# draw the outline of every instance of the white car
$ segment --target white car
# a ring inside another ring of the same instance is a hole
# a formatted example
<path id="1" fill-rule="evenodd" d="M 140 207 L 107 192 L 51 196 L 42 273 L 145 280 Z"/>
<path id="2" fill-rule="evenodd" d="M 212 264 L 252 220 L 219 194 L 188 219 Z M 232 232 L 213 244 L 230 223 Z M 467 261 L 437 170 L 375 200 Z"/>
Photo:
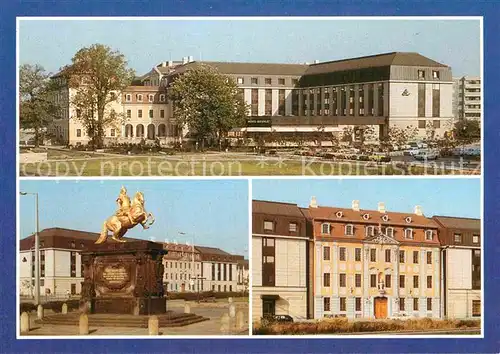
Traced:
<path id="1" fill-rule="evenodd" d="M 437 152 L 432 150 L 422 150 L 417 152 L 413 157 L 418 160 L 427 161 L 432 160 L 436 160 L 439 156 Z"/>
<path id="2" fill-rule="evenodd" d="M 410 155 L 410 156 L 414 156 L 418 154 L 420 151 L 421 150 L 417 147 L 412 147 L 408 150 Z"/>

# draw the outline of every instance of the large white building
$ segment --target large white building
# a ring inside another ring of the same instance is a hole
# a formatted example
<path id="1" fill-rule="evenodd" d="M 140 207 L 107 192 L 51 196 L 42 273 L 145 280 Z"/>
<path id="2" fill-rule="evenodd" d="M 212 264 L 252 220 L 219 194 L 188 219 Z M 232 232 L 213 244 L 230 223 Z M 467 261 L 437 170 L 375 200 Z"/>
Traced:
<path id="1" fill-rule="evenodd" d="M 455 119 L 471 119 L 480 120 L 481 118 L 482 99 L 481 84 L 481 77 L 463 76 L 464 77 L 454 78 L 453 106 L 453 112 Z"/>
<path id="2" fill-rule="evenodd" d="M 392 126 L 401 128 L 414 127 L 422 139 L 431 126 L 438 137 L 452 129 L 453 113 L 452 109 L 453 81 L 450 67 L 415 53 L 394 52 L 377 55 L 311 64 L 285 64 L 194 61 L 192 57 L 185 57 L 182 62 L 163 62 L 155 66 L 150 72 L 133 82 L 110 108 L 124 115 L 122 127 L 106 127 L 107 141 L 131 142 L 159 140 L 162 144 L 172 144 L 186 138 L 188 131 L 178 123 L 173 113 L 172 104 L 168 99 L 168 87 L 175 77 L 201 65 L 208 65 L 233 79 L 239 87 L 245 101 L 249 106 L 247 124 L 232 131 L 234 137 L 246 136 L 255 140 L 267 133 L 276 133 L 286 139 L 298 135 L 311 140 L 324 140 L 328 144 L 329 136 L 343 134 L 345 128 L 352 128 L 354 139 L 360 138 L 367 127 L 373 127 L 374 135 L 367 139 L 376 139 L 387 135 Z M 78 125 L 77 112 L 67 103 L 72 90 L 65 90 L 58 99 L 64 108 L 62 118 L 55 121 L 50 130 L 64 142 L 71 144 L 84 143 L 88 138 Z M 64 80 L 59 75 L 56 80 Z"/>

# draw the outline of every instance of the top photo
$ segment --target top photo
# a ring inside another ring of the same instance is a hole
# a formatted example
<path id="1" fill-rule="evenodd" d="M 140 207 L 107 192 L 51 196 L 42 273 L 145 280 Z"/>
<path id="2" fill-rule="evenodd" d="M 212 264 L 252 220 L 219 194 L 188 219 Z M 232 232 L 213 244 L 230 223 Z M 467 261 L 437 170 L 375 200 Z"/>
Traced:
<path id="1" fill-rule="evenodd" d="M 483 23 L 481 17 L 304 17 L 146 18 L 121 18 L 117 17 L 71 18 L 17 17 L 18 173 L 20 177 L 149 176 L 338 176 L 481 175 L 483 110 Z"/>

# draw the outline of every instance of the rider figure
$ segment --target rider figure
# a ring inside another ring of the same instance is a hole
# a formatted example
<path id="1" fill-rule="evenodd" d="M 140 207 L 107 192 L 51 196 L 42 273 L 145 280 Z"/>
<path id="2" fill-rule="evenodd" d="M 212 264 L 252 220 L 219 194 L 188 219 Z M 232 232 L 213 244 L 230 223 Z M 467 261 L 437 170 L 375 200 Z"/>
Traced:
<path id="1" fill-rule="evenodd" d="M 120 192 L 120 193 L 117 199 L 118 209 L 115 214 L 115 215 L 119 217 L 122 216 L 128 216 L 128 214 L 130 207 L 130 198 L 128 197 L 126 188 L 122 185 Z"/>

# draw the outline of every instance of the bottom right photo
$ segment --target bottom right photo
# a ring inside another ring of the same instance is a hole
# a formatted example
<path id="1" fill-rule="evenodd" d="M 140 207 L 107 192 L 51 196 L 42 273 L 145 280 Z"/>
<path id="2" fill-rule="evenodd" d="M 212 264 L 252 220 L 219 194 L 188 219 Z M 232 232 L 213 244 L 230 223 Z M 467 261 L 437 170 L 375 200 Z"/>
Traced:
<path id="1" fill-rule="evenodd" d="M 430 335 L 465 335 L 473 337 L 481 335 L 482 295 L 482 209 L 481 180 L 477 178 L 420 178 L 391 179 L 371 178 L 324 179 L 254 179 L 252 183 L 252 247 L 251 270 L 253 335 Z"/>

